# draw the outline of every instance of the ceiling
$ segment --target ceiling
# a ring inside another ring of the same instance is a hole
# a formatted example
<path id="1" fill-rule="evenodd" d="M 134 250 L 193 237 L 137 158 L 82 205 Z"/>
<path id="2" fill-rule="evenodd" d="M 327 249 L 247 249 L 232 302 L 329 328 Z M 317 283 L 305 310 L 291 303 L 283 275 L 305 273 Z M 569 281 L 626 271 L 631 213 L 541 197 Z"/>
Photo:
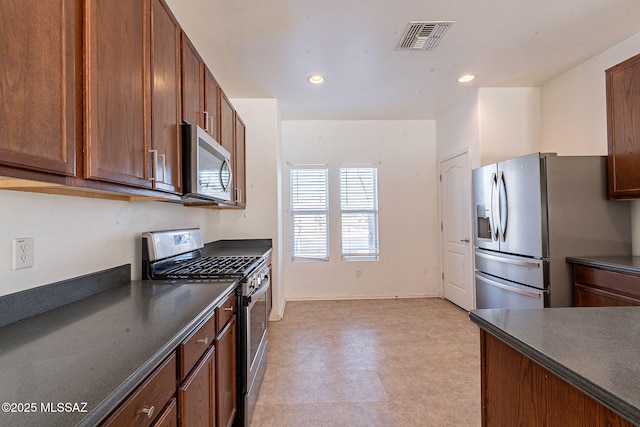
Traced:
<path id="1" fill-rule="evenodd" d="M 640 31 L 640 0 L 281 0 L 167 0 L 168 4 L 229 98 L 278 98 L 283 120 L 356 120 L 435 119 L 448 110 L 471 90 L 478 87 L 499 87 L 538 86 Z M 399 51 L 396 47 L 409 21 L 455 21 L 436 49 L 428 51 Z M 314 72 L 324 74 L 326 82 L 313 87 L 305 79 Z M 463 73 L 477 73 L 477 80 L 466 84 L 457 83 L 456 79 Z"/>

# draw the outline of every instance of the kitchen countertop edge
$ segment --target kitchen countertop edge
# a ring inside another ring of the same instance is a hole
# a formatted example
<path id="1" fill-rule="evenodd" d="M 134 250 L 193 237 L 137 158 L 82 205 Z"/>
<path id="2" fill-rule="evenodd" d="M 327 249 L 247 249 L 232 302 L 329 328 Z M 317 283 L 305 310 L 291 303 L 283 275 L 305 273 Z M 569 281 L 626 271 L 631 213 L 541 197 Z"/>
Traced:
<path id="1" fill-rule="evenodd" d="M 482 329 L 498 338 L 539 365 L 553 373 L 566 382 L 613 411 L 630 422 L 636 425 L 640 425 L 640 409 L 623 400 L 568 368 L 560 362 L 536 349 L 487 320 L 472 311 L 469 314 L 469 319 L 476 324 Z"/>
<path id="2" fill-rule="evenodd" d="M 573 257 L 567 257 L 565 262 L 576 264 L 594 267 L 611 269 L 621 271 L 623 271 L 635 274 L 640 274 L 640 256 L 591 256 L 579 257 L 575 256 Z"/>

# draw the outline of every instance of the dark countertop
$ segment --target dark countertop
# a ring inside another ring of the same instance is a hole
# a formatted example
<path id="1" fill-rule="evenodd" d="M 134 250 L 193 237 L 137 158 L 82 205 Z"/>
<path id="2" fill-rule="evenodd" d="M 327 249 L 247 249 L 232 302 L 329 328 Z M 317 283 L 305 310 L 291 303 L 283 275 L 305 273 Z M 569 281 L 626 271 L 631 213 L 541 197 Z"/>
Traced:
<path id="1" fill-rule="evenodd" d="M 202 250 L 203 256 L 263 256 L 272 249 L 272 239 L 252 239 L 250 240 L 222 240 L 206 244 Z"/>
<path id="2" fill-rule="evenodd" d="M 504 309 L 476 310 L 469 312 L 470 319 L 481 327 L 578 389 L 600 402 L 634 424 L 640 425 L 640 307 L 601 307 L 591 308 Z"/>
<path id="3" fill-rule="evenodd" d="M 0 426 L 94 425 L 106 416 L 158 365 L 163 361 L 194 327 L 211 314 L 221 299 L 237 286 L 233 281 L 189 283 L 150 281 L 134 281 L 110 289 L 38 315 L 30 317 L 0 328 L 0 402 L 19 403 L 36 403 L 36 413 L 0 413 Z M 86 403 L 86 413 L 47 413 L 41 411 L 41 404 L 48 402 Z"/>
<path id="4" fill-rule="evenodd" d="M 566 258 L 566 262 L 577 264 L 594 267 L 613 269 L 627 272 L 640 274 L 640 256 L 587 256 L 583 257 L 570 257 Z"/>

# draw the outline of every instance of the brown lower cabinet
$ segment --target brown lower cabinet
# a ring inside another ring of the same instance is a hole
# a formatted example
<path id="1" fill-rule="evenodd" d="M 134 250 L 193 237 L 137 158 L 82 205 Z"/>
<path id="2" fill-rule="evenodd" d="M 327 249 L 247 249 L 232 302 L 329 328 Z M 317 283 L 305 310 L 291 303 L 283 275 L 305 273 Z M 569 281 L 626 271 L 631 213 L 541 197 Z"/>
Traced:
<path id="1" fill-rule="evenodd" d="M 215 387 L 215 346 L 211 346 L 201 360 L 196 366 L 178 390 L 179 410 L 179 425 L 183 427 L 209 427 L 214 425 L 215 415 L 215 403 L 214 399 Z"/>
<path id="2" fill-rule="evenodd" d="M 200 323 L 178 346 L 174 352 L 157 368 L 148 377 L 101 425 L 111 427 L 124 426 L 160 427 L 176 426 L 187 427 L 231 427 L 235 421 L 237 410 L 237 363 L 236 359 L 237 333 L 235 291 L 232 291 L 223 299 L 210 316 Z"/>
<path id="3" fill-rule="evenodd" d="M 640 305 L 640 274 L 620 270 L 574 264 L 574 294 L 575 306 L 580 307 L 630 306 L 636 306 Z"/>
<path id="4" fill-rule="evenodd" d="M 173 398 L 158 417 L 158 419 L 154 422 L 153 427 L 178 427 L 177 408 L 177 402 L 175 398 Z"/>
<path id="5" fill-rule="evenodd" d="M 102 425 L 111 427 L 128 426 L 144 427 L 151 426 L 154 421 L 160 412 L 175 395 L 176 381 L 176 357 L 174 352 L 157 368 L 149 376 L 116 410 Z"/>
<path id="6" fill-rule="evenodd" d="M 215 341 L 215 345 L 218 350 L 216 362 L 216 406 L 217 418 L 216 425 L 219 427 L 231 427 L 235 419 L 237 411 L 237 381 L 236 374 L 237 370 L 236 355 L 237 330 L 236 325 L 236 317 L 234 314 L 225 327 L 218 335 Z"/>
<path id="7" fill-rule="evenodd" d="M 588 396 L 486 331 L 481 330 L 481 390 L 482 426 L 563 426 L 629 426 L 633 425 L 603 405 Z"/>

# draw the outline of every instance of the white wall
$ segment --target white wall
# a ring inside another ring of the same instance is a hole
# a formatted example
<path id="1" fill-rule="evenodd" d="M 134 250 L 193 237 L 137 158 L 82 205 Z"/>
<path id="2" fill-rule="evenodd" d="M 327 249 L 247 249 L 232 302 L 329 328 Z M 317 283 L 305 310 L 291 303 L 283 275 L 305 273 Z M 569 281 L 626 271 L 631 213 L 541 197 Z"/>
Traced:
<path id="1" fill-rule="evenodd" d="M 442 285 L 439 279 L 439 237 L 436 178 L 437 174 L 435 128 L 435 121 L 282 121 L 284 239 L 284 270 L 285 292 L 287 300 L 303 299 L 401 297 L 442 295 Z M 340 165 L 358 163 L 374 163 L 378 165 L 379 200 L 380 260 L 376 262 L 346 262 L 340 260 L 339 209 L 339 195 L 335 188 L 330 194 L 330 262 L 291 262 L 289 199 L 289 164 L 306 164 L 329 164 L 330 181 L 335 182 Z M 356 270 L 361 270 L 362 276 L 356 277 Z"/>
<path id="2" fill-rule="evenodd" d="M 125 264 L 132 263 L 132 278 L 141 278 L 141 233 L 145 231 L 185 227 L 201 227 L 206 241 L 219 239 L 218 230 L 209 225 L 216 223 L 219 212 L 196 208 L 185 208 L 177 204 L 162 202 L 126 202 L 0 190 L 0 295 L 7 294 Z M 12 267 L 12 247 L 13 238 L 34 237 L 34 264 L 32 268 L 14 271 Z"/>
<path id="3" fill-rule="evenodd" d="M 640 52 L 640 32 L 632 37 L 624 41 L 544 84 L 541 89 L 542 125 L 541 144 L 544 151 L 555 151 L 562 155 L 607 155 L 606 97 L 605 70 L 618 63 Z M 640 200 L 632 202 L 616 202 L 615 203 L 632 203 L 632 243 L 634 255 L 640 256 Z"/>
<path id="4" fill-rule="evenodd" d="M 284 308 L 284 291 L 282 281 L 282 253 L 280 223 L 281 191 L 280 178 L 280 114 L 277 99 L 252 99 L 236 98 L 230 100 L 246 125 L 246 193 L 247 209 L 225 212 L 221 215 L 216 228 L 223 238 L 273 238 L 272 269 L 272 289 L 273 305 L 272 318 L 276 319 L 282 316 Z"/>
<path id="5" fill-rule="evenodd" d="M 532 153 L 540 150 L 540 88 L 520 87 L 513 88 L 479 88 L 478 93 L 478 101 L 480 152 L 480 166 Z"/>
<path id="6" fill-rule="evenodd" d="M 606 99 L 605 70 L 630 57 L 640 53 L 640 32 L 632 37 L 581 64 L 546 83 L 541 88 L 542 119 L 541 144 L 544 151 L 556 151 L 561 155 L 607 155 Z"/>
<path id="7" fill-rule="evenodd" d="M 438 158 L 443 159 L 469 146 L 472 168 L 535 152 L 540 150 L 540 88 L 517 87 L 515 88 L 479 88 L 471 91 L 459 102 L 437 120 Z"/>
<path id="8" fill-rule="evenodd" d="M 444 159 L 469 147 L 472 169 L 480 166 L 480 144 L 478 91 L 472 90 L 450 110 L 437 120 L 437 147 L 438 159 Z"/>

